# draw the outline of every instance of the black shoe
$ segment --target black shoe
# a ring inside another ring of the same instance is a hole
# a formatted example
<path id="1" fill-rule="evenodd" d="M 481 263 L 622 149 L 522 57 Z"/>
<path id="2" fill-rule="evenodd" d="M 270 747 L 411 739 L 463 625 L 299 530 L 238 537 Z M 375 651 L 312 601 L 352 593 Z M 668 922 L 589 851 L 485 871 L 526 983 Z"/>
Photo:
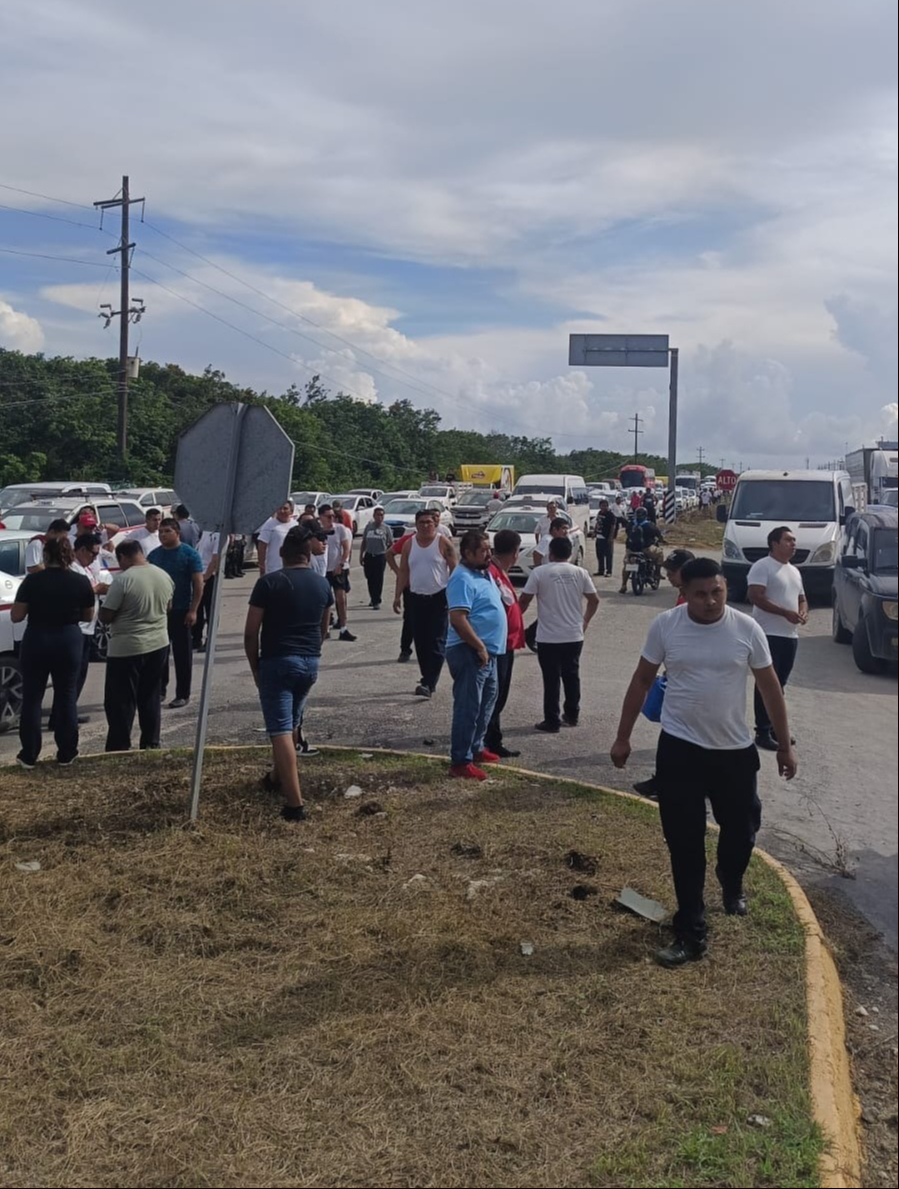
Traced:
<path id="1" fill-rule="evenodd" d="M 432 693 L 431 688 L 423 682 L 419 682 L 414 692 L 416 696 L 422 697 L 427 699 L 431 699 Z"/>
<path id="2" fill-rule="evenodd" d="M 722 899 L 724 910 L 726 915 L 743 917 L 747 916 L 749 911 L 747 901 L 745 896 L 742 892 L 735 896 L 730 896 L 722 893 Z"/>
<path id="3" fill-rule="evenodd" d="M 658 800 L 658 790 L 655 781 L 655 777 L 652 777 L 645 781 L 635 783 L 633 786 L 635 792 L 642 796 L 652 800 Z"/>
<path id="4" fill-rule="evenodd" d="M 755 744 L 758 749 L 769 751 L 776 752 L 780 746 L 771 731 L 757 733 L 755 737 Z"/>
<path id="5" fill-rule="evenodd" d="M 411 661 L 412 653 L 411 652 L 401 651 L 398 658 L 398 663 L 408 663 Z"/>
<path id="6" fill-rule="evenodd" d="M 36 761 L 31 761 L 27 759 L 20 753 L 16 758 L 16 763 L 22 768 L 29 771 L 33 770 L 36 766 Z"/>
<path id="7" fill-rule="evenodd" d="M 667 968 L 674 968 L 682 966 L 690 962 L 702 959 L 707 953 L 707 942 L 687 941 L 678 937 L 669 945 L 657 951 L 654 958 L 658 964 Z"/>
<path id="8" fill-rule="evenodd" d="M 168 704 L 168 708 L 173 709 L 179 709 L 188 705 L 189 699 L 185 698 L 176 698 Z"/>
<path id="9" fill-rule="evenodd" d="M 344 642 L 355 642 L 358 638 L 347 629 L 342 629 L 339 634 L 338 639 Z"/>
<path id="10" fill-rule="evenodd" d="M 560 725 L 550 723 L 545 720 L 536 724 L 535 725 L 535 730 L 546 733 L 560 733 L 561 728 Z"/>
<path id="11" fill-rule="evenodd" d="M 320 755 L 320 750 L 317 748 L 308 744 L 302 746 L 297 748 L 297 754 L 299 758 L 311 758 Z"/>
<path id="12" fill-rule="evenodd" d="M 521 754 L 520 750 L 510 749 L 501 745 L 488 748 L 501 758 L 519 758 Z"/>
<path id="13" fill-rule="evenodd" d="M 563 716 L 562 721 L 562 726 L 568 728 L 577 728 L 579 721 L 577 718 L 572 718 Z"/>
<path id="14" fill-rule="evenodd" d="M 68 767 L 74 764 L 78 757 L 77 751 L 73 756 L 66 758 L 57 757 L 57 765 L 61 767 Z"/>
<path id="15" fill-rule="evenodd" d="M 285 805 L 280 809 L 281 816 L 285 821 L 292 822 L 297 822 L 307 820 L 307 814 L 304 805 L 296 806 Z"/>

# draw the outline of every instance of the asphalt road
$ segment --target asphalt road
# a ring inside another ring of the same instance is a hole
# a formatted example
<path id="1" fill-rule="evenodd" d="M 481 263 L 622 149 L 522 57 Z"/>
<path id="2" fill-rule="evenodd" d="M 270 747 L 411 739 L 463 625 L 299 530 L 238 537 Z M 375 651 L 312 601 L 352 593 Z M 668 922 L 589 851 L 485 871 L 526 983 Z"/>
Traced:
<path id="1" fill-rule="evenodd" d="M 787 693 L 792 727 L 798 742 L 800 773 L 789 786 L 777 777 L 773 755 L 763 755 L 760 789 L 765 810 L 760 844 L 785 861 L 804 883 L 822 885 L 849 898 L 895 949 L 897 942 L 897 677 L 863 676 L 854 665 L 850 650 L 830 641 L 830 610 L 815 609 L 802 635 L 797 664 Z M 623 694 L 651 619 L 674 602 L 670 587 L 638 598 L 616 594 L 617 582 L 600 581 L 601 608 L 589 631 L 582 667 L 584 693 L 581 726 L 550 737 L 534 733 L 533 725 L 541 716 L 541 685 L 536 657 L 528 652 L 518 657 L 512 696 L 504 717 L 507 745 L 521 749 L 523 766 L 621 788 L 651 774 L 657 727 L 641 719 L 634 735 L 634 753 L 626 775 L 615 770 L 608 757 Z M 447 754 L 452 691 L 446 676 L 431 703 L 413 697 L 417 667 L 397 664 L 399 622 L 387 605 L 377 614 L 365 608 L 361 572 L 354 566 L 355 587 L 350 597 L 351 627 L 358 635 L 357 643 L 328 642 L 320 678 L 309 704 L 305 727 L 311 741 L 393 747 Z M 262 742 L 261 715 L 243 654 L 242 628 L 247 596 L 256 575 L 251 570 L 244 579 L 226 582 L 218 650 L 213 679 L 209 742 L 252 744 Z M 81 706 L 93 719 L 82 731 L 82 753 L 102 749 L 105 732 L 102 709 L 103 665 L 92 665 Z M 192 744 L 204 658 L 196 658 L 194 697 L 188 709 L 164 712 L 163 739 L 173 745 Z M 18 746 L 15 735 L 0 736 L 0 763 L 12 762 Z M 847 880 L 837 869 L 852 868 L 855 878 Z M 53 741 L 46 735 L 48 755 Z"/>

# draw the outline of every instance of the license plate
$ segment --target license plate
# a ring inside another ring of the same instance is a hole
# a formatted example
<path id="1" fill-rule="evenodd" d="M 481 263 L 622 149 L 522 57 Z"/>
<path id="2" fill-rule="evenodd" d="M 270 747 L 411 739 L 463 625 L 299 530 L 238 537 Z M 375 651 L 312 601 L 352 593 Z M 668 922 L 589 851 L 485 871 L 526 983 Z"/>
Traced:
<path id="1" fill-rule="evenodd" d="M 629 564 L 625 566 L 627 573 L 634 573 L 639 571 L 639 564 Z"/>

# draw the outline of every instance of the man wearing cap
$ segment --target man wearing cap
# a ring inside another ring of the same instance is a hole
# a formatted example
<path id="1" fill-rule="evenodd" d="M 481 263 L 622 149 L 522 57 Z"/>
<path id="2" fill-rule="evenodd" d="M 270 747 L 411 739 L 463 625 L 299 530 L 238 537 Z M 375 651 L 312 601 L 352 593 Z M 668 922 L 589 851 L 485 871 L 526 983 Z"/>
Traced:
<path id="1" fill-rule="evenodd" d="M 686 601 L 682 588 L 681 577 L 681 571 L 688 562 L 694 560 L 695 556 L 691 551 L 684 549 L 674 549 L 666 558 L 662 566 L 666 573 L 669 583 L 677 590 L 678 594 L 675 606 L 682 606 Z M 647 780 L 635 783 L 633 787 L 637 793 L 652 800 L 658 800 L 658 787 L 655 773 Z"/>
<path id="2" fill-rule="evenodd" d="M 307 523 L 292 527 L 281 545 L 281 570 L 261 576 L 251 593 L 244 631 L 245 653 L 258 690 L 266 728 L 272 744 L 273 769 L 263 780 L 264 789 L 281 792 L 286 800 L 280 815 L 292 823 L 306 819 L 297 767 L 298 734 L 308 694 L 317 680 L 322 644 L 328 632 L 334 594 L 328 581 L 313 571 L 309 563 L 313 552 L 325 551 L 329 533 L 318 523 Z"/>

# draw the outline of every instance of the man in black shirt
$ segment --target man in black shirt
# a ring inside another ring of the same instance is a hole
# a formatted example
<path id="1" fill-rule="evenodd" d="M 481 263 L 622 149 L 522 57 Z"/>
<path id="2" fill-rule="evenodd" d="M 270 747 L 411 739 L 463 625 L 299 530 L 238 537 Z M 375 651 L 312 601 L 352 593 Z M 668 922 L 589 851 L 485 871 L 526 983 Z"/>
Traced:
<path id="1" fill-rule="evenodd" d="M 262 782 L 267 789 L 280 789 L 286 798 L 281 815 L 290 822 L 306 818 L 300 787 L 296 751 L 299 727 L 307 697 L 317 678 L 322 642 L 328 632 L 334 597 L 330 584 L 310 567 L 310 554 L 324 552 L 328 533 L 317 520 L 290 529 L 281 546 L 282 569 L 259 578 L 252 592 L 245 625 L 244 640 L 246 656 L 257 685 L 266 728 L 272 744 L 273 770 Z"/>
<path id="2" fill-rule="evenodd" d="M 613 564 L 614 542 L 620 526 L 620 519 L 611 511 L 608 499 L 601 499 L 594 527 L 597 561 L 597 575 L 609 577 L 613 574 Z"/>

